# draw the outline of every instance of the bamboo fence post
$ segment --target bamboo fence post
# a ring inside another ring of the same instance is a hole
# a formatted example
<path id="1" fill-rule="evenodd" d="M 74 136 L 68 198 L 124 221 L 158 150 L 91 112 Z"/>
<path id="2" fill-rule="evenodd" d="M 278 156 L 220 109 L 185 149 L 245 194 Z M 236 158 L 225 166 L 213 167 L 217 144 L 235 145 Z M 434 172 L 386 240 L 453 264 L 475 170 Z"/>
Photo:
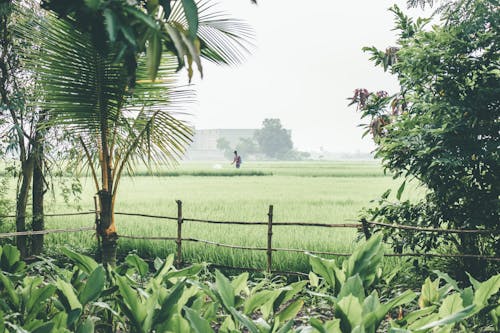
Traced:
<path id="1" fill-rule="evenodd" d="M 177 237 L 176 241 L 177 245 L 177 258 L 176 262 L 178 267 L 180 267 L 182 263 L 182 225 L 183 221 L 182 212 L 182 201 L 180 200 L 176 200 L 178 210 L 177 225 Z"/>
<path id="2" fill-rule="evenodd" d="M 363 232 L 366 240 L 369 240 L 371 236 L 371 232 L 370 232 L 368 223 L 366 219 L 364 218 L 361 219 L 361 220 Z"/>
<path id="3" fill-rule="evenodd" d="M 269 205 L 268 220 L 268 227 L 267 248 L 267 273 L 271 274 L 272 264 L 272 239 L 273 231 L 272 233 L 273 213 L 273 205 Z"/>

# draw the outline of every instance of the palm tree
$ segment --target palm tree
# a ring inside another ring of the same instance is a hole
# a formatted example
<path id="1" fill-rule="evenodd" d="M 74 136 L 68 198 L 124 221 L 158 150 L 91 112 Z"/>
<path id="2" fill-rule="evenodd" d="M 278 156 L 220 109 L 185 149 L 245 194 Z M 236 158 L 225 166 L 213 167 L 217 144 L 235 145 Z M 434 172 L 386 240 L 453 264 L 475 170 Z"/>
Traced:
<path id="1" fill-rule="evenodd" d="M 63 126 L 71 131 L 82 146 L 82 160 L 90 170 L 98 194 L 100 207 L 100 219 L 97 232 L 102 241 L 102 261 L 106 264 L 115 264 L 117 232 L 114 217 L 114 209 L 122 172 L 130 172 L 140 162 L 149 166 L 160 163 L 172 164 L 181 157 L 192 136 L 192 130 L 186 123 L 176 118 L 184 105 L 194 97 L 191 91 L 176 84 L 175 75 L 177 70 L 187 64 L 189 76 L 193 75 L 192 62 L 196 62 L 201 73 L 201 57 L 220 63 L 238 63 L 245 53 L 250 30 L 246 25 L 215 13 L 208 1 L 198 2 L 197 36 L 190 36 L 189 21 L 179 4 L 173 7 L 168 20 L 160 29 L 146 29 L 144 35 L 146 52 L 138 52 L 134 60 L 137 64 L 134 74 L 134 81 L 131 85 L 129 62 L 120 56 L 122 49 L 119 44 L 107 42 L 105 46 L 97 42 L 91 33 L 77 29 L 71 20 L 58 18 L 54 15 L 49 15 L 42 21 L 20 29 L 27 38 L 37 38 L 41 49 L 36 58 L 32 58 L 27 61 L 40 78 L 43 96 L 39 106 L 47 109 L 50 125 Z"/>

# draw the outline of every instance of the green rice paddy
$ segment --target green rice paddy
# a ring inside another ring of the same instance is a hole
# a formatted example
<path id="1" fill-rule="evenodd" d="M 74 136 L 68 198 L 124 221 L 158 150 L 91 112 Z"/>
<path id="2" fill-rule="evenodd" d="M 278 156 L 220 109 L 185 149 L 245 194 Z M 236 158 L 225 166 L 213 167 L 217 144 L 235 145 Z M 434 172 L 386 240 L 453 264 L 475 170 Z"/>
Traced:
<path id="1" fill-rule="evenodd" d="M 144 170 L 138 170 L 133 178 L 125 177 L 120 185 L 116 206 L 116 212 L 140 213 L 156 215 L 177 216 L 176 200 L 182 200 L 184 217 L 222 221 L 266 222 L 269 204 L 274 206 L 274 222 L 339 223 L 351 223 L 358 218 L 359 210 L 371 204 L 370 200 L 377 199 L 388 187 L 397 190 L 401 182 L 384 173 L 378 162 L 247 162 L 238 170 L 226 163 L 183 163 L 175 169 L 157 169 L 158 176 L 152 176 Z M 358 235 L 356 229 L 291 226 L 275 226 L 273 230 L 273 247 L 303 249 L 313 251 L 352 252 Z M 186 221 L 183 225 L 183 237 L 200 239 L 227 244 L 254 247 L 267 247 L 267 226 L 218 225 Z M 183 259 L 188 262 L 204 261 L 224 265 L 259 268 L 266 268 L 266 252 L 224 248 L 206 244 L 183 242 Z M 177 221 L 116 215 L 117 230 L 120 235 L 176 237 Z M 146 258 L 163 257 L 175 251 L 176 242 L 160 240 L 134 240 L 121 238 L 119 242 L 119 255 L 134 251 Z M 65 244 L 88 251 L 95 251 L 96 239 L 92 231 L 72 234 L 54 234 L 46 236 L 47 251 L 53 252 Z M 290 252 L 274 252 L 273 257 L 273 270 L 308 270 L 307 255 Z M 65 217 L 51 217 L 46 220 L 46 229 L 92 226 L 94 222 L 93 215 Z M 83 178 L 82 211 L 94 209 L 93 196 L 95 192 L 90 178 Z M 47 213 L 74 212 L 76 207 L 68 207 L 57 194 L 54 200 L 47 202 Z M 420 191 L 408 186 L 404 196 L 417 196 Z"/>

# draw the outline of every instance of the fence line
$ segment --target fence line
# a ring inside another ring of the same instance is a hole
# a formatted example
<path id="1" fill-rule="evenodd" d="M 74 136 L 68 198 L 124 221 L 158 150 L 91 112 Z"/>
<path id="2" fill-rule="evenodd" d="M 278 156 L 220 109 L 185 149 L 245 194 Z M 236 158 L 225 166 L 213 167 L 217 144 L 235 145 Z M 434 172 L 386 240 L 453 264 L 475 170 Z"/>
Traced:
<path id="1" fill-rule="evenodd" d="M 186 218 L 183 216 L 182 201 L 177 200 L 177 217 L 136 213 L 115 212 L 116 215 L 130 216 L 163 219 L 177 222 L 177 237 L 119 235 L 119 237 L 127 239 L 176 241 L 176 264 L 183 265 L 182 248 L 182 242 L 196 242 L 220 247 L 243 250 L 266 251 L 266 273 L 277 272 L 272 269 L 272 252 L 289 252 L 317 254 L 340 256 L 350 256 L 352 253 L 344 253 L 287 248 L 272 248 L 273 226 L 299 226 L 333 228 L 355 228 L 363 231 L 366 238 L 370 238 L 370 227 L 377 226 L 424 232 L 453 233 L 480 234 L 500 234 L 499 230 L 444 229 L 419 227 L 370 221 L 363 219 L 358 223 L 331 224 L 312 222 L 273 222 L 273 205 L 269 206 L 267 222 L 220 221 L 205 219 Z M 241 246 L 182 236 L 182 226 L 184 222 L 207 223 L 211 224 L 256 225 L 267 226 L 267 242 L 266 247 Z M 471 258 L 496 261 L 500 261 L 499 257 L 468 254 L 411 253 L 390 253 L 384 255 L 388 257 L 414 257 Z M 25 231 L 0 234 L 0 238 L 72 232 L 95 230 L 95 226 L 70 229 L 54 229 L 38 231 Z M 98 223 L 99 213 L 96 198 L 95 200 L 95 210 L 86 212 L 73 213 L 45 214 L 46 217 L 87 215 L 94 214 Z M 0 215 L 0 218 L 10 217 L 15 219 L 16 215 Z M 215 264 L 211 266 L 224 266 Z"/>

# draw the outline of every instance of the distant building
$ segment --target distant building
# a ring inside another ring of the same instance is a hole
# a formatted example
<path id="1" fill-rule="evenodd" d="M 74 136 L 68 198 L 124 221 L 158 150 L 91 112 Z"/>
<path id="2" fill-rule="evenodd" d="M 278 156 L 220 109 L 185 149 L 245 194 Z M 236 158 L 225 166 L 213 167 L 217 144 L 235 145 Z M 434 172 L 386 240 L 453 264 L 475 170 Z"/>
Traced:
<path id="1" fill-rule="evenodd" d="M 195 131 L 193 142 L 188 149 L 185 160 L 224 160 L 225 158 L 223 152 L 217 149 L 217 139 L 224 138 L 229 142 L 231 147 L 236 147 L 241 138 L 253 138 L 256 129 L 201 129 Z"/>

